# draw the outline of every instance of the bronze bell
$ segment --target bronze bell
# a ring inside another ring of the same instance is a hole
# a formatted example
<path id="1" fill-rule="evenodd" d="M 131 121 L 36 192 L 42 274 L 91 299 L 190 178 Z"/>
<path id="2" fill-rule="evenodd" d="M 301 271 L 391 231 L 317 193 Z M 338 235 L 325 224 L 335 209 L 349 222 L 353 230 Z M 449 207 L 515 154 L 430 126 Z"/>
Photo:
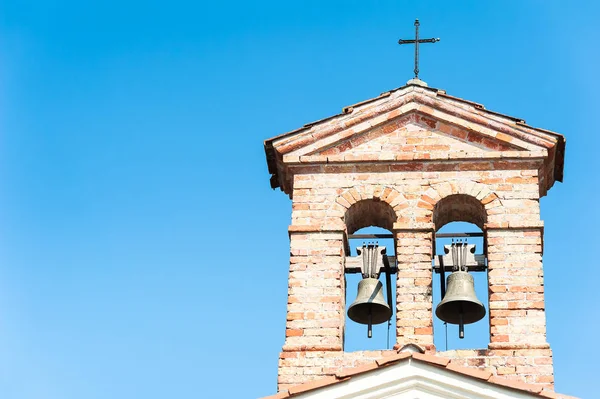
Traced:
<path id="1" fill-rule="evenodd" d="M 376 244 L 370 244 L 357 248 L 357 254 L 362 256 L 363 263 L 361 267 L 361 272 L 363 279 L 359 282 L 357 295 L 356 299 L 348 309 L 348 317 L 352 320 L 358 323 L 367 325 L 368 338 L 372 338 L 372 324 L 380 324 L 390 319 L 392 315 L 391 302 L 391 285 L 390 278 L 391 270 L 386 265 L 386 284 L 388 291 L 388 302 L 385 301 L 382 290 L 383 285 L 379 280 L 380 271 L 379 260 L 383 261 L 383 256 L 386 251 L 385 247 L 380 247 Z"/>
<path id="2" fill-rule="evenodd" d="M 480 320 L 485 316 L 486 312 L 484 305 L 477 299 L 474 287 L 474 279 L 468 272 L 462 271 L 455 271 L 447 278 L 447 287 L 446 292 L 442 300 L 438 305 L 436 309 L 436 316 L 443 321 L 452 324 L 458 324 L 460 327 L 460 338 L 464 337 L 463 325 L 474 323 Z"/>
<path id="3" fill-rule="evenodd" d="M 356 299 L 348 309 L 348 317 L 352 320 L 358 323 L 368 325 L 385 323 L 392 315 L 392 311 L 384 298 L 382 289 L 383 285 L 378 279 L 372 278 L 364 278 L 359 282 L 357 295 Z"/>

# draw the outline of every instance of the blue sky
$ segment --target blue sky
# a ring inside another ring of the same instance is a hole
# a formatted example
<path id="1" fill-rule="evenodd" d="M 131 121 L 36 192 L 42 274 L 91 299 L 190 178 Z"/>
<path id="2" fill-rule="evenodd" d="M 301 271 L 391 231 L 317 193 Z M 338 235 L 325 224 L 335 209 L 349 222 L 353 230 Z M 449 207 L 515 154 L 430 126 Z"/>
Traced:
<path id="1" fill-rule="evenodd" d="M 413 36 L 413 20 L 420 17 L 422 37 L 440 37 L 442 42 L 422 47 L 421 76 L 431 86 L 483 104 L 490 109 L 526 119 L 528 123 L 567 135 L 565 182 L 557 184 L 541 202 L 545 224 L 545 263 L 548 339 L 554 350 L 557 391 L 583 397 L 593 397 L 598 355 L 597 333 L 600 326 L 597 293 L 598 158 L 599 58 L 599 6 L 596 2 L 526 1 L 485 2 L 321 1 L 286 2 L 24 1 L 5 0 L 0 5 L 0 397 L 9 399 L 180 398 L 218 398 L 257 397 L 275 392 L 277 359 L 284 338 L 290 201 L 283 193 L 270 190 L 262 140 L 341 111 L 342 107 L 404 84 L 412 75 L 413 48 L 397 46 L 396 40 Z"/>

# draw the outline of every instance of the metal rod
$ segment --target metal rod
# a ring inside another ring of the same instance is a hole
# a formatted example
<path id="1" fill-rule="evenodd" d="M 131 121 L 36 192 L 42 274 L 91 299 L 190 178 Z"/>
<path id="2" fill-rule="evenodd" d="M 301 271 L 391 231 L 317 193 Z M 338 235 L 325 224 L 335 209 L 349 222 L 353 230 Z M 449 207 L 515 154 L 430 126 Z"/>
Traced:
<path id="1" fill-rule="evenodd" d="M 372 318 L 371 309 L 369 309 L 368 318 L 368 338 L 372 338 Z"/>
<path id="2" fill-rule="evenodd" d="M 464 338 L 464 330 L 463 315 L 462 310 L 459 315 L 459 338 L 462 339 Z"/>
<path id="3" fill-rule="evenodd" d="M 463 237 L 483 237 L 485 233 L 481 232 L 466 232 L 464 233 L 438 233 L 434 236 L 437 238 L 444 238 Z"/>
<path id="4" fill-rule="evenodd" d="M 415 44 L 414 69 L 415 79 L 418 79 L 419 71 L 419 43 L 434 43 L 439 41 L 441 39 L 437 38 L 423 39 L 419 39 L 419 28 L 420 24 L 417 18 L 414 23 L 415 29 L 415 39 L 406 40 L 402 39 L 398 40 L 398 44 L 402 45 L 405 44 Z"/>
<path id="5" fill-rule="evenodd" d="M 435 238 L 447 238 L 468 237 L 483 237 L 485 233 L 479 232 L 468 232 L 466 233 L 439 233 L 435 234 Z M 353 235 L 348 235 L 348 239 L 389 239 L 394 238 L 394 234 L 351 234 Z"/>
<path id="6" fill-rule="evenodd" d="M 464 271 L 471 272 L 482 272 L 487 270 L 487 267 L 483 265 L 469 265 L 465 266 Z M 453 270 L 453 266 L 451 266 L 445 265 L 443 268 L 445 272 L 450 272 L 450 274 Z M 441 268 L 437 265 L 433 267 L 434 274 L 435 273 L 440 273 Z"/>
<path id="7" fill-rule="evenodd" d="M 369 266 L 367 260 L 366 262 L 367 257 L 367 253 L 365 244 L 363 244 L 362 253 L 361 252 L 362 258 L 362 277 L 365 278 L 369 277 L 369 275 L 370 271 L 368 270 Z"/>
<path id="8" fill-rule="evenodd" d="M 395 237 L 391 234 L 351 234 L 353 235 L 348 235 L 348 239 L 376 239 L 380 238 L 384 239 L 388 238 L 392 238 Z"/>
<path id="9" fill-rule="evenodd" d="M 415 70 L 414 68 L 415 78 L 419 79 L 418 78 L 419 70 L 418 63 L 419 65 L 419 26 L 420 24 L 418 19 L 416 19 L 414 24 L 415 28 Z"/>
<path id="10" fill-rule="evenodd" d="M 389 264 L 389 260 L 385 255 L 383 258 L 383 263 L 385 268 L 386 280 L 386 291 L 388 306 L 392 309 L 393 309 L 392 304 L 392 297 L 391 276 L 392 272 L 391 268 Z"/>
<path id="11" fill-rule="evenodd" d="M 443 300 L 446 291 L 445 280 L 445 267 L 443 263 L 443 257 L 439 257 L 440 265 L 440 281 L 441 293 L 440 300 Z"/>
<path id="12" fill-rule="evenodd" d="M 453 265 L 453 272 L 458 270 L 457 267 L 457 249 L 453 239 L 452 242 L 452 244 L 450 248 L 451 249 L 451 253 Z"/>
<path id="13" fill-rule="evenodd" d="M 387 327 L 387 348 L 385 349 L 389 349 L 390 345 L 390 330 L 391 322 L 392 321 L 388 320 Z"/>
<path id="14" fill-rule="evenodd" d="M 447 322 L 444 323 L 445 329 L 445 349 L 447 352 L 448 348 L 448 327 Z"/>
<path id="15" fill-rule="evenodd" d="M 461 269 L 464 269 L 464 271 L 467 271 L 466 267 L 467 251 L 467 240 L 465 239 L 462 245 L 461 265 Z"/>

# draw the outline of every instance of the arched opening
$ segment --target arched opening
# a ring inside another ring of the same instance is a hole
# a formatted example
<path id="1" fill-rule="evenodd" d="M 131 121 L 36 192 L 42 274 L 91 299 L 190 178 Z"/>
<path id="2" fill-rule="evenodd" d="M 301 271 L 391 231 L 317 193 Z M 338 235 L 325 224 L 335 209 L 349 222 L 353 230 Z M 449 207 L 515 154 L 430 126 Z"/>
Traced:
<path id="1" fill-rule="evenodd" d="M 467 222 L 475 225 L 482 230 L 484 225 L 486 216 L 485 207 L 474 197 L 462 194 L 455 194 L 444 198 L 435 205 L 433 212 L 433 220 L 436 231 L 440 229 L 445 225 L 452 222 Z"/>
<path id="2" fill-rule="evenodd" d="M 476 296 L 484 305 L 486 309 L 486 314 L 484 318 L 476 323 L 465 325 L 465 338 L 460 340 L 458 325 L 445 323 L 435 315 L 435 310 L 441 300 L 441 290 L 440 275 L 435 271 L 433 278 L 433 304 L 434 344 L 439 351 L 462 349 L 486 348 L 490 341 L 489 304 L 487 265 L 485 243 L 482 230 L 486 220 L 485 208 L 476 198 L 466 195 L 458 194 L 446 197 L 438 202 L 434 208 L 433 219 L 436 231 L 434 266 L 439 265 L 439 257 L 445 255 L 444 246 L 451 245 L 452 241 L 463 240 L 475 245 L 475 263 L 483 266 L 482 271 L 468 271 L 473 277 Z M 446 268 L 445 276 L 446 281 L 451 272 Z M 451 263 L 444 266 L 451 266 Z"/>
<path id="3" fill-rule="evenodd" d="M 396 220 L 396 215 L 394 209 L 387 203 L 376 198 L 371 199 L 362 200 L 355 203 L 346 211 L 344 219 L 348 234 L 352 234 L 363 228 L 373 226 L 382 228 L 391 231 L 394 223 Z"/>
<path id="4" fill-rule="evenodd" d="M 348 245 L 350 252 L 347 256 L 347 265 L 352 261 L 358 265 L 362 259 L 356 259 L 357 255 L 356 249 L 364 244 L 375 243 L 386 248 L 386 256 L 392 258 L 395 266 L 395 244 L 391 230 L 396 219 L 396 215 L 391 205 L 377 199 L 361 200 L 354 204 L 346 211 L 345 220 L 348 236 Z M 395 343 L 395 305 L 391 307 L 393 312 L 389 322 L 373 325 L 372 330 L 372 338 L 367 338 L 367 326 L 353 321 L 348 317 L 348 309 L 355 300 L 357 295 L 357 287 L 362 278 L 361 273 L 345 273 L 345 317 L 344 350 L 349 352 L 366 350 L 391 349 Z M 396 291 L 395 286 L 396 275 L 391 275 L 391 303 L 395 304 Z M 385 273 L 380 273 L 379 280 L 383 286 L 384 296 L 387 301 L 386 282 Z"/>

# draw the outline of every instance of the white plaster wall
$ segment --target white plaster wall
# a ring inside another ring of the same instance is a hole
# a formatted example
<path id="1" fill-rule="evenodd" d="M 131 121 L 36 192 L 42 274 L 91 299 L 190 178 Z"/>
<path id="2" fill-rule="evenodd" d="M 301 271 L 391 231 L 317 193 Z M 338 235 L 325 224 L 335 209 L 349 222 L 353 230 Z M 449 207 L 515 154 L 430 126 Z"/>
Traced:
<path id="1" fill-rule="evenodd" d="M 434 366 L 425 364 L 410 359 L 405 362 L 375 370 L 359 376 L 353 376 L 350 380 L 299 395 L 298 398 L 307 399 L 487 399 L 491 398 L 500 399 L 513 399 L 517 398 L 532 399 L 535 395 L 506 388 L 465 376 Z"/>

